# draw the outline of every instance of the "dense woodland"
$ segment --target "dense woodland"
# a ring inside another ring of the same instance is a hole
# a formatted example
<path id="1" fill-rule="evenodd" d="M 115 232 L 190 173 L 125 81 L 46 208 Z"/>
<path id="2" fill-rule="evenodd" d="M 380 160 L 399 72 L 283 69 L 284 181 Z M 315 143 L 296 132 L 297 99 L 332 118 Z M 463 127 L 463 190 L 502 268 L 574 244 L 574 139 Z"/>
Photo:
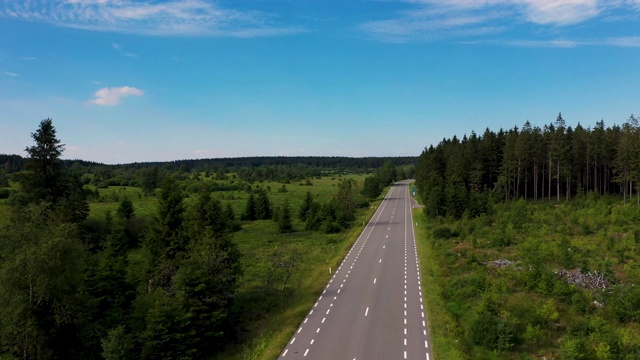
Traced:
<path id="1" fill-rule="evenodd" d="M 640 294 L 639 282 L 640 239 L 638 194 L 640 187 L 640 130 L 637 119 L 633 115 L 621 126 L 606 127 L 601 120 L 592 128 L 579 125 L 572 129 L 559 114 L 556 121 L 540 128 L 527 123 L 521 128 L 495 132 L 488 129 L 480 136 L 474 133 L 461 139 L 453 137 L 423 151 L 416 169 L 416 183 L 424 203 L 426 218 L 418 220 L 428 229 L 423 245 L 426 256 L 426 293 L 432 327 L 449 329 L 447 334 L 432 333 L 436 355 L 449 359 L 640 359 Z"/>
<path id="2" fill-rule="evenodd" d="M 497 132 L 488 129 L 480 136 L 473 132 L 461 139 L 454 137 L 442 140 L 437 146 L 431 146 L 421 154 L 416 178 L 418 189 L 429 199 L 428 210 L 431 215 L 461 217 L 466 210 L 473 216 L 486 211 L 487 195 L 499 200 L 524 199 L 539 200 L 544 199 L 560 201 L 591 192 L 598 194 L 621 194 L 626 202 L 635 193 L 640 202 L 640 129 L 637 118 L 633 115 L 621 126 L 605 127 L 604 121 L 597 122 L 593 128 L 578 124 L 575 128 L 567 125 L 560 113 L 555 122 L 539 127 L 526 122 L 520 130 L 517 126 L 507 132 L 501 129 Z"/>
<path id="3" fill-rule="evenodd" d="M 413 175 L 412 158 L 368 159 L 332 158 L 258 158 L 184 161 L 153 164 L 105 165 L 82 161 L 61 161 L 64 146 L 58 138 L 52 120 L 46 119 L 32 135 L 34 144 L 26 148 L 28 156 L 0 155 L 0 198 L 7 214 L 0 226 L 0 358 L 47 359 L 103 358 L 108 359 L 194 359 L 211 358 L 246 336 L 252 336 L 250 322 L 265 318 L 270 312 L 287 306 L 286 298 L 291 296 L 290 282 L 305 258 L 284 245 L 292 232 L 302 232 L 321 249 L 333 249 L 338 238 L 333 237 L 351 227 L 358 214 L 394 180 Z M 274 246 L 263 243 L 259 249 L 270 248 L 269 253 L 242 253 L 234 237 L 243 228 L 262 229 L 259 235 L 242 235 L 260 243 L 255 237 L 274 238 L 271 228 L 283 236 Z M 246 291 L 238 303 L 238 291 L 245 270 L 258 276 L 247 281 L 264 283 Z M 98 217 L 91 213 L 101 205 L 117 200 L 117 210 Z M 304 196 L 289 196 L 287 185 L 309 189 Z M 370 173 L 362 182 L 341 176 L 347 172 Z M 314 189 L 313 181 L 321 182 L 323 176 L 333 176 L 330 187 Z M 134 204 L 148 204 L 146 217 Z M 271 200 L 276 194 L 285 200 L 277 203 Z"/>

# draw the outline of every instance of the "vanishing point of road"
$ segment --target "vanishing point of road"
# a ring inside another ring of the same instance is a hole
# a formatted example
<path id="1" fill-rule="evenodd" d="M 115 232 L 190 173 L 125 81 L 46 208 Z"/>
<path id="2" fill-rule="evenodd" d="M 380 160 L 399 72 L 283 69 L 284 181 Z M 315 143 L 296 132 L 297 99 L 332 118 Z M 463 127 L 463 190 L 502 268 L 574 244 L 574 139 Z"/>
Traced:
<path id="1" fill-rule="evenodd" d="M 363 360 L 390 359 L 411 359 L 432 360 L 428 325 L 422 291 L 414 228 L 411 214 L 412 208 L 409 190 L 409 183 L 405 181 L 394 184 L 383 200 L 372 218 L 337 270 L 316 302 L 280 355 L 280 360 L 299 359 Z"/>

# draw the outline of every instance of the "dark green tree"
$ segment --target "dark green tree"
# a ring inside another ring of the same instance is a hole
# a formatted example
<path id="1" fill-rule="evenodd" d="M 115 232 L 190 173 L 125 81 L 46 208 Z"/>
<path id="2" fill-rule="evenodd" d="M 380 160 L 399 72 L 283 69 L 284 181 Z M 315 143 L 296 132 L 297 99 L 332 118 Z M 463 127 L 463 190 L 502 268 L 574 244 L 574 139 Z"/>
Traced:
<path id="1" fill-rule="evenodd" d="M 230 222 L 229 217 L 219 200 L 211 196 L 208 190 L 201 191 L 195 203 L 190 208 L 189 214 L 190 232 L 189 236 L 194 240 L 206 232 L 216 237 L 222 236 L 230 227 Z"/>
<path id="2" fill-rule="evenodd" d="M 127 259 L 128 239 L 124 229 L 115 229 L 107 239 L 105 248 L 97 257 L 97 264 L 91 271 L 87 284 L 88 292 L 95 298 L 94 319 L 93 323 L 98 326 L 100 331 L 106 331 L 128 321 L 132 302 L 135 296 L 135 288 L 127 279 L 128 257 Z"/>
<path id="3" fill-rule="evenodd" d="M 145 194 L 149 194 L 153 193 L 160 183 L 160 177 L 159 170 L 156 166 L 152 166 L 144 169 L 142 171 L 141 185 L 143 190 Z"/>
<path id="4" fill-rule="evenodd" d="M 236 218 L 235 213 L 232 206 L 230 202 L 227 202 L 225 210 L 225 214 L 227 218 L 227 220 L 231 222 L 235 221 Z"/>
<path id="5" fill-rule="evenodd" d="M 205 236 L 198 240 L 188 259 L 184 263 L 176 275 L 175 282 L 176 300 L 180 305 L 185 315 L 183 319 L 181 332 L 188 336 L 183 337 L 183 345 L 187 349 L 188 356 L 192 358 L 205 358 L 223 348 L 232 333 L 228 317 L 233 305 L 239 277 L 241 273 L 238 250 L 228 236 L 214 238 Z"/>
<path id="6" fill-rule="evenodd" d="M 355 220 L 355 213 L 357 209 L 359 200 L 358 194 L 359 194 L 357 183 L 352 179 L 346 179 L 340 182 L 338 192 L 335 199 L 337 207 L 337 219 L 341 226 L 348 227 L 353 220 Z"/>
<path id="7" fill-rule="evenodd" d="M 6 175 L 4 171 L 0 171 L 0 187 L 9 187 L 10 185 Z"/>
<path id="8" fill-rule="evenodd" d="M 56 206 L 66 193 L 64 168 L 60 156 L 64 150 L 64 146 L 56 136 L 56 132 L 51 119 L 46 119 L 41 122 L 39 127 L 31 136 L 36 144 L 25 149 L 29 156 L 26 166 L 26 171 L 20 179 L 23 191 L 27 196 L 30 203 L 35 203 L 43 201 Z"/>
<path id="9" fill-rule="evenodd" d="M 78 223 L 84 220 L 88 215 L 89 209 L 79 174 L 66 171 L 60 158 L 65 147 L 56 136 L 56 130 L 53 126 L 51 118 L 41 121 L 39 129 L 31 135 L 36 144 L 26 148 L 29 158 L 26 164 L 26 171 L 17 178 L 21 183 L 22 193 L 21 200 L 17 205 L 33 204 L 43 202 L 52 209 L 56 209 L 55 217 L 60 221 Z"/>
<path id="10" fill-rule="evenodd" d="M 124 197 L 120 202 L 119 206 L 116 212 L 117 216 L 122 219 L 129 220 L 134 216 L 134 212 L 135 210 L 132 202 L 131 201 L 128 197 Z"/>
<path id="11" fill-rule="evenodd" d="M 252 221 L 257 219 L 256 212 L 256 201 L 254 196 L 253 193 L 250 193 L 246 203 L 245 210 L 245 211 L 242 217 L 243 220 L 247 220 Z"/>
<path id="12" fill-rule="evenodd" d="M 286 198 L 279 213 L 278 222 L 278 227 L 281 233 L 285 233 L 292 232 L 293 230 L 291 214 L 289 203 Z"/>
<path id="13" fill-rule="evenodd" d="M 272 218 L 271 203 L 267 194 L 265 191 L 258 192 L 255 204 L 256 219 L 261 220 L 268 220 Z"/>
<path id="14" fill-rule="evenodd" d="M 382 167 L 379 171 L 379 175 L 381 179 L 383 187 L 389 185 L 395 181 L 397 176 L 396 169 L 395 165 L 390 161 L 386 161 Z"/>
<path id="15" fill-rule="evenodd" d="M 83 185 L 78 174 L 73 172 L 67 172 L 65 175 L 65 194 L 63 198 L 61 198 L 56 209 L 62 221 L 65 222 L 79 223 L 85 220 L 89 214 L 89 206 L 86 200 L 86 196 L 84 190 Z"/>
<path id="16" fill-rule="evenodd" d="M 185 255 L 190 239 L 185 228 L 184 220 L 185 214 L 184 215 L 183 196 L 174 179 L 167 177 L 164 181 L 159 193 L 157 216 L 155 223 L 149 231 L 146 241 L 146 246 L 151 256 L 152 262 L 150 285 L 152 287 L 158 287 L 166 290 L 170 289 L 172 278 L 177 270 L 178 265 Z"/>
<path id="17" fill-rule="evenodd" d="M 302 221 L 307 221 L 312 209 L 314 200 L 312 194 L 308 190 L 298 212 L 299 219 Z"/>
<path id="18" fill-rule="evenodd" d="M 86 259 L 86 254 L 76 225 L 67 223 L 61 224 L 54 221 L 50 210 L 42 205 L 28 205 L 12 221 L 9 226 L 0 229 L 0 301 L 0 353 L 11 358 L 69 358 L 77 343 L 81 325 L 83 292 L 84 286 L 83 275 Z"/>
<path id="19" fill-rule="evenodd" d="M 362 191 L 363 195 L 371 199 L 376 198 L 381 194 L 383 188 L 382 184 L 382 180 L 379 176 L 373 175 L 374 176 L 369 176 L 365 178 Z"/>

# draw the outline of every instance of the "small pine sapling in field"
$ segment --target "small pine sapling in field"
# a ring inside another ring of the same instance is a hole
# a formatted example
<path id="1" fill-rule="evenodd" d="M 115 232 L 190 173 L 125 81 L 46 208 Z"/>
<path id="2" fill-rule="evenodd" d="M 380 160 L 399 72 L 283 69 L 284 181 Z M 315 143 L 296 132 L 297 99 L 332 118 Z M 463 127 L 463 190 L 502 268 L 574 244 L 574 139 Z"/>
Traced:
<path id="1" fill-rule="evenodd" d="M 133 205 L 131 201 L 128 197 L 124 197 L 120 202 L 119 206 L 116 212 L 117 216 L 122 219 L 129 220 L 133 217 L 135 211 Z"/>
<path id="2" fill-rule="evenodd" d="M 278 226 L 281 233 L 286 233 L 294 231 L 292 225 L 291 213 L 289 205 L 288 200 L 285 200 L 279 215 Z"/>

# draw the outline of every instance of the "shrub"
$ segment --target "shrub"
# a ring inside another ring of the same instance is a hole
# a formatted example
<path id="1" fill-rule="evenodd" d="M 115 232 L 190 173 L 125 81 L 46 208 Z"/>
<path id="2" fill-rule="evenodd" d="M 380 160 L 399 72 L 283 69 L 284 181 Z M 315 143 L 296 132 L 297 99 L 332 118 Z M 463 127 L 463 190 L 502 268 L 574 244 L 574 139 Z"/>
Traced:
<path id="1" fill-rule="evenodd" d="M 439 226 L 433 230 L 433 235 L 434 239 L 441 239 L 446 240 L 451 238 L 457 236 L 448 226 Z"/>
<path id="2" fill-rule="evenodd" d="M 469 330 L 469 335 L 471 342 L 477 345 L 482 346 L 488 349 L 493 350 L 501 351 L 510 349 L 514 344 L 514 340 L 513 331 L 508 321 L 497 316 L 484 313 L 479 315 L 472 324 Z"/>
<path id="3" fill-rule="evenodd" d="M 325 221 L 322 226 L 323 231 L 328 234 L 337 233 L 341 231 L 342 227 L 337 222 L 333 221 Z"/>

